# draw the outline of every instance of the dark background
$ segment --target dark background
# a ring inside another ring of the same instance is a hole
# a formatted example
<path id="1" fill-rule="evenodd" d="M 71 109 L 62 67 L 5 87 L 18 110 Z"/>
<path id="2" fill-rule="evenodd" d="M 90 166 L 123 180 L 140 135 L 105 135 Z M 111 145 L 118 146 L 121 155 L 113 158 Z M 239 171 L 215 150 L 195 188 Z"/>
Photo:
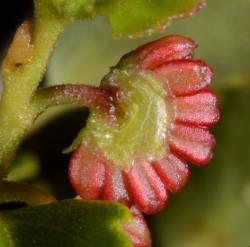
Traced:
<path id="1" fill-rule="evenodd" d="M 6 45 L 8 40 L 13 36 L 15 30 L 20 24 L 24 19 L 32 17 L 31 16 L 32 11 L 33 13 L 33 5 L 32 0 L 8 0 L 1 4 L 0 25 L 0 46 L 1 48 Z"/>

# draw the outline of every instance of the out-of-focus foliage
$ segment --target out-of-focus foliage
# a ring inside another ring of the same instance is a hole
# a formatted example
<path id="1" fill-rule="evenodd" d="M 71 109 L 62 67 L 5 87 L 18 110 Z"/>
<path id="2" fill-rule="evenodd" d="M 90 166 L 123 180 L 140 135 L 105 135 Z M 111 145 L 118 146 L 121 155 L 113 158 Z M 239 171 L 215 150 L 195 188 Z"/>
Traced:
<path id="1" fill-rule="evenodd" d="M 7 176 L 6 179 L 9 181 L 22 181 L 32 179 L 38 176 L 40 172 L 40 162 L 38 158 L 35 154 L 28 152 L 24 152 L 22 153 L 17 155 L 15 160 L 14 161 L 10 171 Z"/>
<path id="2" fill-rule="evenodd" d="M 63 247 L 67 246 L 82 247 L 132 247 L 131 243 L 125 234 L 121 229 L 121 223 L 130 219 L 130 215 L 129 210 L 124 207 L 114 203 L 92 202 L 84 202 L 79 200 L 73 199 L 36 207 L 31 207 L 9 211 L 0 211 L 0 246 L 9 247 L 43 247 L 52 246 Z"/>
<path id="3" fill-rule="evenodd" d="M 56 47 L 52 55 L 47 72 L 47 85 L 66 83 L 70 82 L 77 83 L 81 83 L 98 85 L 103 76 L 109 71 L 109 67 L 117 63 L 117 60 L 124 54 L 144 41 L 143 39 L 135 40 L 128 40 L 120 39 L 115 41 L 112 37 L 112 33 L 111 28 L 107 20 L 102 17 L 97 17 L 95 20 L 77 21 L 66 30 L 57 43 Z"/>
<path id="4" fill-rule="evenodd" d="M 12 209 L 11 205 L 12 203 L 16 204 L 20 203 L 26 205 L 35 206 L 50 203 L 55 201 L 55 198 L 46 192 L 37 188 L 24 183 L 12 182 L 1 181 L 0 184 L 0 208 L 4 209 L 6 205 L 7 209 L 8 208 L 8 204 Z"/>

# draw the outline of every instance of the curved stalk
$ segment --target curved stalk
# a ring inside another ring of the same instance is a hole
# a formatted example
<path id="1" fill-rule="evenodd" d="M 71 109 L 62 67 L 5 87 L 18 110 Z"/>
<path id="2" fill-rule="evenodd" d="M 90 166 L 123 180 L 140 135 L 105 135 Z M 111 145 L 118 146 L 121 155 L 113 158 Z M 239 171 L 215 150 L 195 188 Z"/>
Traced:
<path id="1" fill-rule="evenodd" d="M 97 109 L 103 112 L 108 113 L 112 113 L 113 109 L 112 102 L 112 97 L 110 93 L 106 90 L 98 87 L 86 85 L 72 85 L 69 84 L 65 85 L 61 85 L 44 88 L 37 91 L 33 97 L 31 103 L 36 112 L 36 115 L 40 114 L 48 108 L 52 106 L 60 105 L 65 104 L 77 104 L 81 106 L 84 106 Z"/>

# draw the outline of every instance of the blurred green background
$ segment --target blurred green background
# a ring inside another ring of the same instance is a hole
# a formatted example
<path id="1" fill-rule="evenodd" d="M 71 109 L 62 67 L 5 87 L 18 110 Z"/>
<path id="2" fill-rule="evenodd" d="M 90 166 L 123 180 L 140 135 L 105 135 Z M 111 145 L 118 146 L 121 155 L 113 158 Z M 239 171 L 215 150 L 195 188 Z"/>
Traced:
<path id="1" fill-rule="evenodd" d="M 161 247 L 250 247 L 250 77 L 250 0 L 208 0 L 207 7 L 191 18 L 176 21 L 162 34 L 135 40 L 113 40 L 109 24 L 105 18 L 99 17 L 94 20 L 78 22 L 69 27 L 59 40 L 51 58 L 43 85 L 49 85 L 67 83 L 84 83 L 97 85 L 105 74 L 109 71 L 109 67 L 115 64 L 122 55 L 141 44 L 167 34 L 178 33 L 196 40 L 199 44 L 195 57 L 203 59 L 214 68 L 215 74 L 213 86 L 220 98 L 221 120 L 214 130 L 217 142 L 213 161 L 207 166 L 203 168 L 191 167 L 192 176 L 187 186 L 175 195 L 171 196 L 168 207 L 161 213 L 147 218 L 151 227 L 154 246 Z M 88 110 L 68 107 L 52 109 L 41 117 L 29 136 L 22 144 L 15 164 L 17 171 L 13 171 L 12 175 L 40 186 L 45 187 L 51 191 L 59 198 L 71 197 L 73 193 L 67 181 L 66 169 L 69 156 L 61 154 L 61 150 L 68 146 L 84 123 L 88 114 Z M 24 177 L 17 172 L 19 166 L 24 166 L 31 171 L 29 177 Z"/>

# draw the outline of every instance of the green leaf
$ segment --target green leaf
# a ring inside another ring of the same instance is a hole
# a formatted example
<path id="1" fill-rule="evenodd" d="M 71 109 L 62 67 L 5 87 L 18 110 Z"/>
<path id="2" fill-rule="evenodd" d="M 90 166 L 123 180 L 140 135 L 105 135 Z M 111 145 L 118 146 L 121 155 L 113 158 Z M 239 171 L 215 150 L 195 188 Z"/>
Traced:
<path id="1" fill-rule="evenodd" d="M 191 16 L 205 4 L 205 0 L 160 0 L 152 1 L 136 0 L 138 1 L 130 0 L 123 1 L 119 0 L 110 0 L 106 1 L 94 0 L 50 0 L 52 5 L 57 11 L 57 13 L 63 17 L 74 19 L 84 19 L 88 17 L 93 17 L 96 15 L 100 14 L 108 17 L 112 27 L 114 36 L 118 37 L 123 36 L 132 38 L 135 36 L 140 36 L 144 34 L 150 34 L 154 32 L 164 30 L 170 23 L 174 19 L 176 19 Z"/>
<path id="2" fill-rule="evenodd" d="M 141 0 L 137 1 L 131 0 L 125 1 L 113 1 L 109 4 L 105 3 L 101 5 L 100 3 L 98 4 L 101 12 L 108 16 L 112 26 L 113 32 L 115 36 L 125 36 L 131 38 L 135 36 L 139 36 L 143 34 L 151 34 L 157 31 L 161 31 L 165 29 L 170 23 L 172 19 L 183 18 L 183 17 L 192 15 L 193 13 L 204 5 L 205 1 L 201 0 L 163 0 L 149 1 Z"/>
<path id="3" fill-rule="evenodd" d="M 219 247 L 224 246 L 228 247 L 249 246 L 250 240 L 249 236 L 250 222 L 250 154 L 249 150 L 250 136 L 249 128 L 250 122 L 249 106 L 250 104 L 250 89 L 236 90 L 227 92 L 222 111 L 222 118 L 216 130 L 217 145 L 213 162 L 202 170 L 194 168 L 189 182 L 182 192 L 171 198 L 169 206 L 166 211 L 156 216 L 152 222 L 155 235 L 155 243 L 157 247 L 163 247 L 167 246 L 176 247 Z"/>
<path id="4" fill-rule="evenodd" d="M 6 247 L 48 247 L 52 246 L 63 247 L 83 247 L 133 247 L 128 238 L 121 229 L 121 223 L 125 221 L 126 224 L 130 219 L 130 215 L 129 211 L 126 207 L 113 203 L 83 201 L 74 199 L 72 200 L 67 200 L 52 204 L 9 211 L 0 211 L 0 245 Z"/>

